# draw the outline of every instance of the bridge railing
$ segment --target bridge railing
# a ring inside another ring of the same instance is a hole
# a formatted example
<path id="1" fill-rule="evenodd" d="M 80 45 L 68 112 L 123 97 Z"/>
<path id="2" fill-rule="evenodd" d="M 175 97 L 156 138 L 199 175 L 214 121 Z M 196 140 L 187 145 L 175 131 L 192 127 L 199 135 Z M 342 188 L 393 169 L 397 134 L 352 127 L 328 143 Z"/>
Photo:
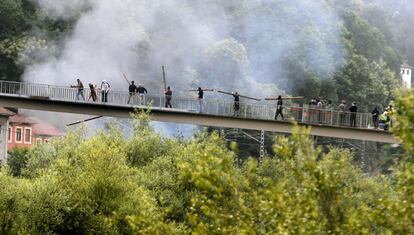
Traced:
<path id="1" fill-rule="evenodd" d="M 235 112 L 233 100 L 213 99 L 206 99 L 200 100 L 196 98 L 180 97 L 173 96 L 171 103 L 173 108 L 189 112 L 199 112 L 205 114 L 220 116 L 237 116 L 245 118 L 249 118 L 271 120 L 275 120 L 276 104 L 251 103 L 240 102 L 240 109 Z M 371 114 L 367 113 L 358 113 L 342 112 L 331 109 L 318 109 L 317 107 L 305 105 L 302 107 L 293 105 L 282 107 L 283 119 L 287 121 L 293 119 L 300 123 L 304 123 L 337 126 L 351 126 L 351 121 L 355 119 L 355 126 L 361 128 L 369 128 L 374 126 L 372 122 Z M 86 86 L 83 93 L 85 100 L 78 100 L 77 95 L 78 89 L 69 87 L 39 84 L 35 84 L 5 81 L 0 81 L 0 93 L 4 95 L 22 96 L 36 98 L 42 98 L 54 100 L 82 102 L 94 102 L 90 99 L 91 91 Z M 148 106 L 163 108 L 166 101 L 164 96 L 145 95 L 143 100 L 139 95 L 130 96 L 128 92 L 111 91 L 108 94 L 108 99 L 106 103 L 112 105 L 137 105 Z M 102 93 L 97 91 L 97 98 L 96 103 L 101 103 Z M 278 119 L 282 120 L 280 116 Z"/>

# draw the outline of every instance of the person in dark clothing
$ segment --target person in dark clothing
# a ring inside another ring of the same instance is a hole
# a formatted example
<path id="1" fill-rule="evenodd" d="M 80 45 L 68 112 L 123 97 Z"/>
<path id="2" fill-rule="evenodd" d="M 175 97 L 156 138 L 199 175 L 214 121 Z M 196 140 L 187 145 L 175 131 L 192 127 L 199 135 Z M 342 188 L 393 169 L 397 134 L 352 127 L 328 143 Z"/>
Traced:
<path id="1" fill-rule="evenodd" d="M 202 88 L 200 87 L 198 87 L 198 99 L 203 99 L 204 92 Z"/>
<path id="2" fill-rule="evenodd" d="M 77 88 L 77 95 L 76 93 L 77 100 L 80 100 L 79 96 L 81 96 L 83 101 L 84 99 L 85 101 L 84 92 L 84 88 L 83 83 L 79 80 L 81 79 L 77 79 L 77 84 L 70 87 L 75 88 Z"/>
<path id="3" fill-rule="evenodd" d="M 131 81 L 130 85 L 129 86 L 129 97 L 127 103 L 128 104 L 129 104 L 131 99 L 135 94 L 137 90 L 137 88 L 134 82 L 135 81 Z"/>
<path id="4" fill-rule="evenodd" d="M 372 118 L 375 130 L 376 128 L 377 130 L 379 123 L 379 119 L 380 113 L 378 109 L 377 108 L 376 106 L 372 112 Z"/>
<path id="5" fill-rule="evenodd" d="M 204 107 L 203 100 L 204 92 L 202 88 L 200 87 L 198 87 L 198 94 L 199 108 L 199 112 L 202 113 L 203 111 L 203 105 Z"/>
<path id="6" fill-rule="evenodd" d="M 89 95 L 88 102 L 92 97 L 92 99 L 94 103 L 97 99 L 97 96 L 96 89 L 95 85 L 91 83 L 89 83 L 90 93 L 90 97 Z"/>
<path id="7" fill-rule="evenodd" d="M 172 108 L 171 102 L 172 96 L 172 92 L 170 87 L 168 86 L 166 91 L 164 92 L 166 100 L 165 105 L 166 108 Z"/>
<path id="8" fill-rule="evenodd" d="M 356 123 L 357 111 L 358 109 L 356 105 L 356 102 L 353 102 L 351 107 L 349 109 L 350 113 L 351 111 L 350 118 L 350 123 L 351 127 L 356 127 Z"/>
<path id="9" fill-rule="evenodd" d="M 275 120 L 277 120 L 278 116 L 280 115 L 283 121 L 284 116 L 283 118 L 283 111 L 282 113 L 283 107 L 283 101 L 281 96 L 279 95 L 277 99 L 277 103 L 275 116 Z"/>
<path id="10" fill-rule="evenodd" d="M 136 90 L 139 95 L 140 103 L 141 105 L 145 105 L 145 94 L 149 93 L 148 92 L 147 89 L 140 84 L 139 84 Z"/>
<path id="11" fill-rule="evenodd" d="M 239 96 L 238 92 L 235 92 L 232 94 L 234 98 L 234 102 L 233 109 L 234 107 L 234 112 L 233 116 L 239 116 L 240 114 L 240 94 Z"/>

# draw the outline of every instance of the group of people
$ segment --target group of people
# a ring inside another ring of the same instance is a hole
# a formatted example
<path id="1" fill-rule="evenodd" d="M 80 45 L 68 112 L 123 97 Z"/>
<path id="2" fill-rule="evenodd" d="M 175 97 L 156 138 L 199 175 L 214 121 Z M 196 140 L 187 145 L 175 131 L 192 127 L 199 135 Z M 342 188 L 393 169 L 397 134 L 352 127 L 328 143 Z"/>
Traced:
<path id="1" fill-rule="evenodd" d="M 350 125 L 351 127 L 355 127 L 357 126 L 356 122 L 357 118 L 358 107 L 356 102 L 352 102 L 352 103 L 351 107 L 348 108 L 345 100 L 342 100 L 341 104 L 339 106 L 340 125 L 344 125 L 345 123 L 347 112 L 350 112 Z"/>
<path id="2" fill-rule="evenodd" d="M 134 97 L 137 93 L 138 95 L 140 104 L 143 105 L 145 105 L 145 94 L 149 93 L 148 92 L 147 89 L 140 84 L 137 86 L 136 86 L 134 81 L 131 81 L 131 82 L 128 89 L 129 93 L 129 95 L 127 103 L 128 105 L 130 102 L 132 97 Z"/>
<path id="3" fill-rule="evenodd" d="M 372 117 L 372 119 L 374 124 L 374 128 L 376 129 L 381 128 L 379 129 L 383 129 L 386 131 L 391 127 L 392 121 L 391 117 L 394 111 L 392 105 L 390 105 L 386 108 L 385 109 L 382 115 L 376 106 L 372 112 L 371 111 Z"/>
<path id="4" fill-rule="evenodd" d="M 349 125 L 352 127 L 357 127 L 357 117 L 358 107 L 356 102 L 352 102 L 351 106 L 349 108 L 345 100 L 342 100 L 338 107 L 339 113 L 339 125 L 343 126 L 346 125 L 346 119 L 349 114 Z M 332 112 L 334 108 L 332 101 L 328 100 L 326 105 L 324 108 L 324 104 L 321 99 L 316 98 L 312 98 L 309 103 L 310 110 L 315 111 L 315 115 L 320 124 L 323 122 L 323 118 L 332 117 Z M 372 119 L 375 129 L 382 128 L 380 129 L 388 130 L 391 124 L 391 116 L 393 112 L 392 105 L 389 105 L 382 114 L 376 106 L 372 112 Z M 283 119 L 283 100 L 281 96 L 278 96 L 276 106 L 276 110 L 274 119 L 277 120 L 279 116 Z"/>
<path id="5" fill-rule="evenodd" d="M 108 95 L 110 88 L 110 84 L 105 80 L 103 80 L 101 84 L 100 88 L 98 88 L 97 84 L 89 83 L 90 93 L 90 94 L 87 100 L 89 101 L 91 98 L 95 103 L 98 99 L 98 94 L 101 93 L 101 101 L 103 102 L 107 102 L 108 100 Z M 76 85 L 72 85 L 71 87 L 77 89 L 76 98 L 78 100 L 85 100 L 84 91 L 85 89 L 83 84 L 80 79 L 77 79 L 77 81 Z"/>
<path id="6" fill-rule="evenodd" d="M 148 90 L 140 84 L 137 86 L 136 86 L 134 81 L 131 81 L 128 89 L 129 93 L 127 104 L 129 104 L 131 100 L 131 98 L 138 94 L 139 99 L 139 103 L 140 105 L 144 105 L 146 104 L 145 100 L 145 96 L 148 92 Z M 165 100 L 165 108 L 172 108 L 171 99 L 172 101 L 172 91 L 170 86 L 169 86 L 164 90 Z"/>
<path id="7" fill-rule="evenodd" d="M 108 102 L 108 96 L 110 89 L 110 84 L 104 79 L 101 84 L 100 88 L 98 88 L 97 84 L 89 83 L 90 94 L 87 100 L 89 101 L 91 98 L 95 103 L 98 99 L 98 94 L 101 94 L 101 102 L 105 103 Z M 136 86 L 134 81 L 131 81 L 129 85 L 128 90 L 129 95 L 128 97 L 127 104 L 130 104 L 131 100 L 137 94 L 138 94 L 140 105 L 145 105 L 145 96 L 148 92 L 148 90 L 140 84 Z M 76 99 L 79 100 L 85 100 L 85 96 L 84 94 L 85 88 L 81 80 L 77 78 L 76 85 L 71 85 L 71 88 L 77 88 Z M 166 108 L 172 108 L 171 102 L 172 98 L 172 91 L 169 85 L 164 92 L 166 100 L 165 105 Z M 201 93 L 201 99 L 203 98 Z M 200 93 L 199 96 L 200 98 Z"/>
<path id="8" fill-rule="evenodd" d="M 348 108 L 346 101 L 343 99 L 338 107 L 339 113 L 339 125 L 345 125 L 347 116 L 349 113 L 349 124 L 352 128 L 357 126 L 357 116 L 358 108 L 356 102 L 352 102 L 351 106 Z M 388 130 L 391 123 L 391 119 L 390 117 L 393 111 L 391 104 L 385 110 L 382 115 L 376 106 L 372 112 L 372 119 L 375 129 L 382 128 L 380 129 Z M 90 93 L 88 100 L 92 99 L 94 102 L 98 100 L 98 94 L 101 94 L 101 102 L 108 102 L 108 94 L 110 90 L 110 84 L 105 80 L 103 80 L 99 89 L 97 84 L 89 83 Z M 331 116 L 334 108 L 331 100 L 328 100 L 324 109 L 323 101 L 317 98 L 312 98 L 309 103 L 310 108 L 318 111 L 317 116 L 319 123 L 323 123 L 323 113 L 327 113 L 322 110 L 328 110 Z M 127 103 L 128 105 L 134 96 L 138 94 L 140 104 L 145 106 L 145 96 L 148 92 L 147 89 L 140 84 L 136 86 L 134 81 L 131 81 L 128 88 L 129 95 Z M 233 116 L 240 116 L 240 94 L 237 92 L 227 93 L 232 95 L 234 99 L 233 107 L 234 111 Z M 282 120 L 284 119 L 283 112 L 283 98 L 279 95 L 276 100 L 276 110 L 274 118 L 276 121 L 280 115 Z M 70 87 L 78 89 L 76 95 L 77 100 L 85 100 L 83 83 L 78 78 L 76 84 Z M 172 91 L 170 85 L 164 90 L 165 100 L 165 108 L 172 108 Z M 192 90 L 198 92 L 199 112 L 202 113 L 204 104 L 203 97 L 204 99 L 204 90 L 199 86 L 197 90 Z"/>

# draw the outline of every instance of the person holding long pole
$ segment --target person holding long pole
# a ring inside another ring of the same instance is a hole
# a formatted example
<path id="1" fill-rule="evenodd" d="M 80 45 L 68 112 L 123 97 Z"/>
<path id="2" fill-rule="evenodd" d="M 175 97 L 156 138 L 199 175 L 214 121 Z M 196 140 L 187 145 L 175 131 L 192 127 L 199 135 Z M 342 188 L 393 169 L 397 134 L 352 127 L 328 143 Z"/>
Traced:
<path id="1" fill-rule="evenodd" d="M 276 111 L 274 119 L 277 120 L 278 116 L 281 116 L 282 120 L 284 119 L 283 112 L 283 101 L 284 99 L 293 100 L 301 100 L 305 98 L 303 97 L 282 97 L 280 94 L 277 98 L 269 97 L 270 98 L 265 98 L 265 100 L 275 100 L 277 101 L 276 106 Z"/>
<path id="2" fill-rule="evenodd" d="M 232 92 L 220 91 L 216 91 L 223 94 L 232 95 L 234 99 L 234 102 L 233 107 L 234 111 L 233 116 L 239 116 L 240 114 L 240 97 L 241 97 L 253 100 L 260 101 L 261 101 L 261 99 L 250 97 L 242 95 L 241 95 L 237 92 Z"/>
<path id="3" fill-rule="evenodd" d="M 194 91 L 198 92 L 198 97 L 199 109 L 199 113 L 202 113 L 203 111 L 204 103 L 203 98 L 204 100 L 204 91 L 215 91 L 212 89 L 202 89 L 201 87 L 197 87 L 199 88 L 195 90 L 188 90 L 190 91 Z"/>

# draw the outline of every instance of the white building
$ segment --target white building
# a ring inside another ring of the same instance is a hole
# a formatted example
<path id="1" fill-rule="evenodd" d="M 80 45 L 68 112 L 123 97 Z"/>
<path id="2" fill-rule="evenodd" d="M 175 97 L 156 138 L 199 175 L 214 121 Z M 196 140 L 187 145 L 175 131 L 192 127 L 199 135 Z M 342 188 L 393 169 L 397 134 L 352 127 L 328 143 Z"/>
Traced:
<path id="1" fill-rule="evenodd" d="M 412 75 L 412 67 L 406 63 L 405 63 L 401 65 L 400 70 L 400 74 L 401 74 L 404 86 L 408 88 L 411 88 L 412 80 L 411 81 Z"/>

